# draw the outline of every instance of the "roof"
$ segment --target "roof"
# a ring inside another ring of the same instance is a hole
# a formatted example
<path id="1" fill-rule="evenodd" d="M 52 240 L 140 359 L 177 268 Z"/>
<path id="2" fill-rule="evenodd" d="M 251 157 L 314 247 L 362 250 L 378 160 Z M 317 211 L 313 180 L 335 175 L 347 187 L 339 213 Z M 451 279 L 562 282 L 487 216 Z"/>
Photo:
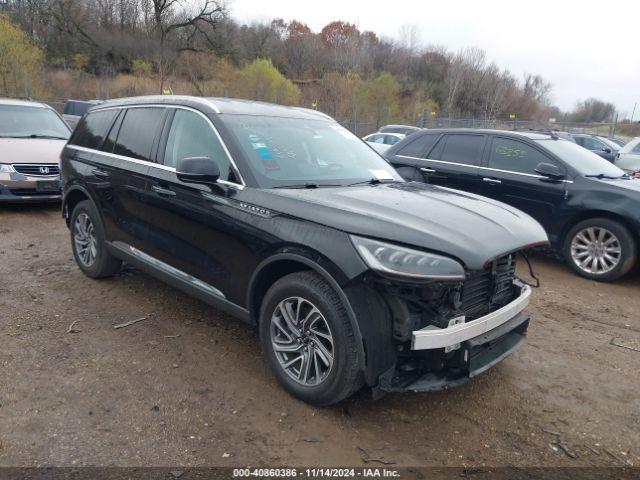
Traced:
<path id="1" fill-rule="evenodd" d="M 440 129 L 432 129 L 424 130 L 423 134 L 444 133 L 467 133 L 490 134 L 498 134 L 506 136 L 523 137 L 534 140 L 542 140 L 551 138 L 551 133 L 547 134 L 548 133 L 525 131 L 502 130 L 494 129 L 481 129 L 459 128 L 442 128 Z M 411 137 L 420 134 L 412 134 Z"/>
<path id="2" fill-rule="evenodd" d="M 19 106 L 29 107 L 36 108 L 52 108 L 45 104 L 40 102 L 36 102 L 28 100 L 24 100 L 7 98 L 0 98 L 0 105 Z"/>
<path id="3" fill-rule="evenodd" d="M 124 98 L 106 101 L 98 107 L 94 107 L 94 110 L 110 107 L 152 104 L 192 106 L 190 107 L 207 109 L 219 114 L 237 114 L 308 119 L 333 120 L 325 114 L 314 110 L 297 107 L 293 107 L 258 101 L 228 98 L 209 98 L 192 96 L 172 95 L 155 95 L 153 96 L 145 96 Z"/>

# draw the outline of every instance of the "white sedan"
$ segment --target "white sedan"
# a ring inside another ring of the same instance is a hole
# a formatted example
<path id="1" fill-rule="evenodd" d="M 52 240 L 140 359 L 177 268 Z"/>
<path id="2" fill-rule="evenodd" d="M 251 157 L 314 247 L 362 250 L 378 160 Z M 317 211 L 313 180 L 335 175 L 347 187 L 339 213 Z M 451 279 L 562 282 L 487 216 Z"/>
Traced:
<path id="1" fill-rule="evenodd" d="M 363 137 L 363 140 L 369 144 L 375 150 L 382 155 L 393 145 L 403 139 L 407 135 L 395 133 L 374 133 Z"/>
<path id="2" fill-rule="evenodd" d="M 640 137 L 637 137 L 628 143 L 620 150 L 619 150 L 617 158 L 615 162 L 616 166 L 624 170 L 628 173 L 638 176 L 638 172 L 640 172 Z"/>

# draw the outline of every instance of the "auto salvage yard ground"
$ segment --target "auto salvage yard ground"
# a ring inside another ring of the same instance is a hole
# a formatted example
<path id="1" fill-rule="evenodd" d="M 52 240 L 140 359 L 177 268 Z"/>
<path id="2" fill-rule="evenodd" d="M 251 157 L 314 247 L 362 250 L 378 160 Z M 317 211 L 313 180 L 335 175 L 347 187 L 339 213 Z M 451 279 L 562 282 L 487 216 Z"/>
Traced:
<path id="1" fill-rule="evenodd" d="M 0 466 L 86 465 L 156 466 L 365 465 L 449 466 L 640 465 L 640 351 L 640 316 L 640 273 L 636 272 L 616 284 L 599 284 L 578 277 L 552 259 L 536 258 L 533 263 L 544 285 L 535 293 L 529 312 L 534 316 L 527 345 L 500 365 L 457 390 L 439 393 L 391 395 L 372 403 L 365 392 L 334 408 L 316 409 L 295 400 L 278 387 L 262 358 L 256 331 L 132 268 L 112 279 L 95 282 L 84 277 L 73 261 L 68 235 L 57 206 L 47 207 L 0 207 Z M 143 318 L 140 322 L 116 330 L 112 326 Z"/>

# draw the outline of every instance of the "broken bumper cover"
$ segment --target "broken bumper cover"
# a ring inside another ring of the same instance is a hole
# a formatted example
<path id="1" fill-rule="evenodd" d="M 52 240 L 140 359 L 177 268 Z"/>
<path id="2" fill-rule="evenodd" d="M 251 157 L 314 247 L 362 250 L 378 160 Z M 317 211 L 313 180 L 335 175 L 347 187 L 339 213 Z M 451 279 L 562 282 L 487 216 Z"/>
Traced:
<path id="1" fill-rule="evenodd" d="M 428 328 L 414 331 L 411 346 L 415 355 L 426 356 L 426 365 L 441 365 L 437 368 L 424 370 L 416 369 L 412 375 L 403 375 L 395 368 L 380 376 L 378 387 L 379 391 L 394 392 L 410 391 L 419 392 L 439 391 L 456 387 L 465 383 L 470 379 L 486 371 L 515 351 L 525 340 L 530 317 L 522 312 L 530 302 L 531 290 L 529 286 L 517 283 L 519 294 L 513 301 L 498 310 L 469 322 L 456 324 L 444 329 Z"/>
<path id="2" fill-rule="evenodd" d="M 413 332 L 412 339 L 412 350 L 421 350 L 451 347 L 484 334 L 499 327 L 518 315 L 527 307 L 530 301 L 531 293 L 531 287 L 523 284 L 519 296 L 507 305 L 482 317 L 469 322 L 459 323 L 446 328 L 428 327 Z"/>

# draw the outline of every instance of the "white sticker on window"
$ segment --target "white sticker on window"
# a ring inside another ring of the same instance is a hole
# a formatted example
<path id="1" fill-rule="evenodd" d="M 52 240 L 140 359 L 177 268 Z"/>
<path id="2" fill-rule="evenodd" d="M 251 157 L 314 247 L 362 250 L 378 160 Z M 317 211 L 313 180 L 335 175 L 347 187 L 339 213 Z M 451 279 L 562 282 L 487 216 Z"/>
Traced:
<path id="1" fill-rule="evenodd" d="M 384 170 L 369 170 L 370 172 L 374 177 L 375 178 L 379 180 L 385 180 L 390 179 L 388 180 L 393 180 L 393 176 L 388 172 Z"/>

